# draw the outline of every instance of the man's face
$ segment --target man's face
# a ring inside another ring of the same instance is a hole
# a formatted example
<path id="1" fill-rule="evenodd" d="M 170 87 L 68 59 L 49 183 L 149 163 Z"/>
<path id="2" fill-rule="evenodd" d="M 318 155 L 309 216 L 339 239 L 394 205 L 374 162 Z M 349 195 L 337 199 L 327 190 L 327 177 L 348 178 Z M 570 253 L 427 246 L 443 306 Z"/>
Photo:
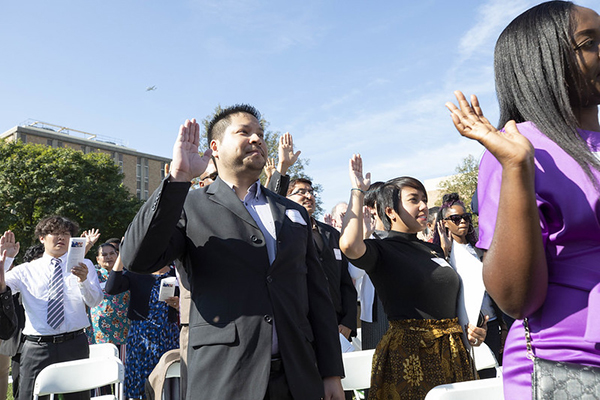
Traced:
<path id="1" fill-rule="evenodd" d="M 213 155 L 218 162 L 219 173 L 254 173 L 258 178 L 266 162 L 267 156 L 267 148 L 264 138 L 264 132 L 258 120 L 252 115 L 245 113 L 238 113 L 231 115 L 231 123 L 226 129 L 222 137 L 218 140 L 213 140 L 210 145 L 213 151 Z"/>
<path id="2" fill-rule="evenodd" d="M 51 256 L 57 258 L 62 256 L 68 251 L 68 247 L 70 242 L 71 235 L 69 231 L 62 232 L 53 232 L 40 237 L 40 241 L 44 246 L 45 252 Z"/>
<path id="3" fill-rule="evenodd" d="M 304 182 L 297 182 L 293 189 L 287 197 L 293 201 L 303 206 L 307 211 L 310 217 L 312 216 L 315 210 L 316 198 L 315 200 L 314 192 L 312 186 Z"/>

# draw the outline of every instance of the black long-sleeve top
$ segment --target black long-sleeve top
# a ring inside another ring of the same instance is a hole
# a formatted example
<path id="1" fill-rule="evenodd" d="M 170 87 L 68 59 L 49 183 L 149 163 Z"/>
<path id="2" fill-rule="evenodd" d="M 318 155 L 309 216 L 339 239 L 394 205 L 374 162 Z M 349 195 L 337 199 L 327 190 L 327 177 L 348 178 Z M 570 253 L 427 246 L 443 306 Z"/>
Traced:
<path id="1" fill-rule="evenodd" d="M 108 280 L 105 287 L 105 293 L 113 295 L 118 294 L 130 290 L 130 302 L 127 316 L 131 320 L 144 320 L 148 317 L 150 300 L 152 288 L 157 279 L 161 278 L 157 275 L 140 274 L 128 271 L 113 271 L 110 272 Z M 178 313 L 176 309 L 169 307 L 169 322 L 178 322 Z M 169 276 L 175 276 L 174 268 L 170 270 Z"/>

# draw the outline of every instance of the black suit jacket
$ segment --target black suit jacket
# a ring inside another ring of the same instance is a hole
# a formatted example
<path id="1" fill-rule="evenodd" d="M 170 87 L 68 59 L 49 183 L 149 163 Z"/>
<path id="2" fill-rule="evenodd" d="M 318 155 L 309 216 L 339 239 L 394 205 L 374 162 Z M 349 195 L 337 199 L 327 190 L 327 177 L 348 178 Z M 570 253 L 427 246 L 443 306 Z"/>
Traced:
<path id="1" fill-rule="evenodd" d="M 270 264 L 263 234 L 233 190 L 218 177 L 216 182 L 204 188 L 188 192 L 189 184 L 164 182 L 140 210 L 126 233 L 121 253 L 126 267 L 137 272 L 153 272 L 176 258 L 180 260 L 188 275 L 193 303 L 190 312 L 190 338 L 188 350 L 188 399 L 262 399 L 265 394 L 270 371 L 273 322 L 275 322 L 281 358 L 291 393 L 296 399 L 317 399 L 323 396 L 322 377 L 344 376 L 335 314 L 328 292 L 326 279 L 318 261 L 311 233 L 310 221 L 304 208 L 263 188 L 272 212 L 277 234 L 277 254 L 274 262 Z M 306 224 L 290 220 L 286 213 L 300 215 Z"/>
<path id="2" fill-rule="evenodd" d="M 340 234 L 336 229 L 322 222 L 316 221 L 317 228 L 322 239 L 323 247 L 320 251 L 317 249 L 321 265 L 328 279 L 329 290 L 336 313 L 337 313 L 338 323 L 344 325 L 352 330 L 352 336 L 356 336 L 357 322 L 357 293 L 348 270 L 348 260 L 342 253 L 339 248 L 339 242 Z"/>

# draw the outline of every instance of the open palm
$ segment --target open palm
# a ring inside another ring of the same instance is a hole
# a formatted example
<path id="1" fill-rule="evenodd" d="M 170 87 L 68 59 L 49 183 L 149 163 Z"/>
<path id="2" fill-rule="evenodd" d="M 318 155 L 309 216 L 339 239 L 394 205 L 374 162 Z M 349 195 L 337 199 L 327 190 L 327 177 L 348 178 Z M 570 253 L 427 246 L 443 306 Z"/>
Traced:
<path id="1" fill-rule="evenodd" d="M 497 130 L 484 116 L 476 96 L 471 95 L 471 104 L 468 102 L 462 92 L 456 90 L 455 95 L 457 99 L 459 107 L 450 102 L 446 103 L 446 106 L 452 113 L 451 117 L 456 128 L 462 136 L 479 141 L 481 144 L 493 154 L 503 167 L 521 165 L 525 162 L 529 162 L 533 160 L 534 151 L 533 147 L 526 137 L 520 134 L 514 121 L 509 121 L 505 126 L 503 131 Z"/>

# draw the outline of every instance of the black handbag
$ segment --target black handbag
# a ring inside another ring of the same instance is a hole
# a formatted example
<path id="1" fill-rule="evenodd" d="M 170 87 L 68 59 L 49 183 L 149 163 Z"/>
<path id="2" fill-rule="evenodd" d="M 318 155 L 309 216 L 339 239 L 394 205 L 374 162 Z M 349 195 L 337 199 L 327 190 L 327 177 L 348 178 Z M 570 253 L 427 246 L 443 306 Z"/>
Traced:
<path id="1" fill-rule="evenodd" d="M 575 400 L 600 399 L 600 368 L 587 366 L 579 364 L 567 362 L 560 362 L 543 359 L 534 355 L 531 343 L 531 338 L 527 319 L 523 319 L 527 346 L 527 357 L 533 360 L 532 389 L 533 395 L 533 400 Z"/>

